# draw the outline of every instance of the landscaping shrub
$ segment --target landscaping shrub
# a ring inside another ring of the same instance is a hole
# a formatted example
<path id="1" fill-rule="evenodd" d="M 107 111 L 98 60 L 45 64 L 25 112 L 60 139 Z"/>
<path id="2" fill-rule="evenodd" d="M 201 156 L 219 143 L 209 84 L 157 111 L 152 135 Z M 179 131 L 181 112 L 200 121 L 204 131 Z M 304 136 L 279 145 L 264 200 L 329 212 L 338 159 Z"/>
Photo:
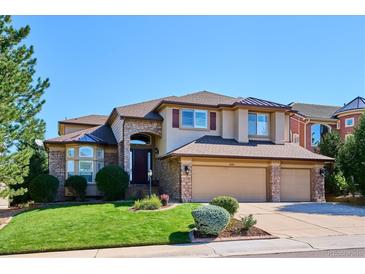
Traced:
<path id="1" fill-rule="evenodd" d="M 249 215 L 243 218 L 241 218 L 241 220 L 243 227 L 246 230 L 250 230 L 255 224 L 256 226 L 257 221 L 254 219 L 252 214 Z"/>
<path id="2" fill-rule="evenodd" d="M 98 190 L 103 193 L 104 199 L 109 200 L 116 200 L 124 198 L 125 192 L 128 187 L 129 177 L 127 173 L 120 167 L 115 165 L 106 166 L 97 172 L 95 180 Z"/>
<path id="3" fill-rule="evenodd" d="M 59 182 L 57 178 L 51 175 L 46 174 L 42 174 L 37 176 L 32 180 L 31 181 L 29 185 L 29 194 L 32 200 L 36 202 L 50 202 L 54 201 L 56 197 L 59 184 Z"/>
<path id="4" fill-rule="evenodd" d="M 227 210 L 221 207 L 213 205 L 205 205 L 198 208 L 192 211 L 192 215 L 194 219 L 197 230 L 201 233 L 207 235 L 218 235 L 221 231 L 225 229 L 228 224 L 230 220 L 230 215 Z"/>
<path id="5" fill-rule="evenodd" d="M 235 198 L 228 196 L 219 196 L 214 198 L 213 198 L 210 203 L 211 205 L 215 205 L 223 208 L 227 210 L 232 217 L 237 211 L 239 207 L 239 203 L 238 202 Z"/>
<path id="6" fill-rule="evenodd" d="M 163 206 L 167 206 L 169 202 L 169 195 L 167 194 L 162 194 L 161 196 L 160 194 L 160 199 Z"/>
<path id="7" fill-rule="evenodd" d="M 87 180 L 82 176 L 75 175 L 75 176 L 69 176 L 65 182 L 65 187 L 68 187 L 72 193 L 74 197 L 75 197 L 81 200 L 82 202 L 85 198 L 86 194 L 87 182 Z"/>
<path id="8" fill-rule="evenodd" d="M 158 196 L 154 194 L 149 197 L 139 200 L 135 201 L 133 208 L 137 210 L 152 210 L 159 209 L 162 205 L 162 204 Z"/>

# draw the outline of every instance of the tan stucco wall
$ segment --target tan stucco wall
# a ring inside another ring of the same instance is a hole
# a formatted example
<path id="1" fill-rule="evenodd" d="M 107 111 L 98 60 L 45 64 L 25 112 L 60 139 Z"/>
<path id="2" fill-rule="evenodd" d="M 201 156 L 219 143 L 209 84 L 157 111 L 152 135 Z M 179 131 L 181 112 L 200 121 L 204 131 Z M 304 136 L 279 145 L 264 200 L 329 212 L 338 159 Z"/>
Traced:
<path id="1" fill-rule="evenodd" d="M 284 137 L 284 142 L 289 142 L 290 140 L 290 116 L 287 114 L 285 114 L 285 122 Z"/>
<path id="2" fill-rule="evenodd" d="M 235 138 L 235 128 L 236 124 L 235 119 L 235 112 L 231 110 L 222 110 L 222 137 L 227 139 L 231 139 Z"/>
<path id="3" fill-rule="evenodd" d="M 159 113 L 163 118 L 162 132 L 162 136 L 161 140 L 159 140 L 157 145 L 161 155 L 188 143 L 201 137 L 207 135 L 220 136 L 221 128 L 221 115 L 219 111 L 213 111 L 217 113 L 216 114 L 216 130 L 209 130 L 209 113 L 208 116 L 208 129 L 187 129 L 181 128 L 181 120 L 180 123 L 180 128 L 172 128 L 172 107 L 166 107 Z M 180 120 L 181 118 L 181 111 L 182 107 L 180 110 Z M 194 108 L 197 109 L 202 109 L 200 108 Z"/>
<path id="4" fill-rule="evenodd" d="M 271 121 L 270 123 L 271 127 L 270 134 L 271 132 L 271 140 L 276 144 L 283 144 L 285 139 L 285 129 L 286 125 L 285 118 L 285 113 L 283 112 L 273 112 L 270 117 Z"/>
<path id="5" fill-rule="evenodd" d="M 235 124 L 234 128 L 235 132 L 235 140 L 242 143 L 247 143 L 248 141 L 248 111 L 249 110 L 240 108 L 235 110 L 235 119 L 234 124 Z"/>

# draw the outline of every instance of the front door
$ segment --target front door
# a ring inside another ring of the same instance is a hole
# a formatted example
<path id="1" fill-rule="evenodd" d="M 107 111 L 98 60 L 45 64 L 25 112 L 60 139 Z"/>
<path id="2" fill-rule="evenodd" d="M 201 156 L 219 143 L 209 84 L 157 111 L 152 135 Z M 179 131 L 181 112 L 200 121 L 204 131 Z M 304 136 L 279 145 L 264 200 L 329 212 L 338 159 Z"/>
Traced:
<path id="1" fill-rule="evenodd" d="M 132 165 L 132 176 L 131 183 L 134 184 L 147 184 L 148 182 L 148 170 L 151 169 L 151 150 L 149 149 L 131 149 Z"/>

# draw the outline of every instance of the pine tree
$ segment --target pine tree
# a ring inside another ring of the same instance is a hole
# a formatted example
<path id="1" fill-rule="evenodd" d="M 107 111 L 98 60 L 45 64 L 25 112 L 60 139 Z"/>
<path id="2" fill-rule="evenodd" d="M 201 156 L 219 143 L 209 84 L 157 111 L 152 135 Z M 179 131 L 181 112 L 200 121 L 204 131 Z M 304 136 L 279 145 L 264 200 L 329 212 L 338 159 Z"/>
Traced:
<path id="1" fill-rule="evenodd" d="M 0 184 L 3 186 L 0 189 L 0 196 L 8 196 L 10 200 L 17 195 L 22 195 L 26 190 L 21 187 L 13 188 L 12 186 L 18 185 L 23 183 L 23 178 L 28 176 L 29 168 L 29 162 L 33 152 L 32 146 L 35 139 L 42 138 L 45 130 L 45 125 L 44 121 L 36 117 L 45 101 L 41 98 L 46 88 L 49 88 L 49 79 L 43 80 L 39 78 L 35 79 L 35 70 L 36 60 L 33 56 L 34 51 L 32 46 L 27 47 L 22 41 L 27 37 L 31 28 L 27 26 L 16 29 L 12 26 L 12 21 L 10 16 L 0 16 Z"/>

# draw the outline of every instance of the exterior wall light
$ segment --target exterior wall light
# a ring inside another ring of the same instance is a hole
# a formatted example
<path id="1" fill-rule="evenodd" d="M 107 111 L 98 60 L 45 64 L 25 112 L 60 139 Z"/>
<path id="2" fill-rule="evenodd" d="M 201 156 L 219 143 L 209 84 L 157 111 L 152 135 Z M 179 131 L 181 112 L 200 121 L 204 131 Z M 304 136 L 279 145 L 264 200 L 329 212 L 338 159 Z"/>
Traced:
<path id="1" fill-rule="evenodd" d="M 319 174 L 323 177 L 325 177 L 326 170 L 323 168 L 321 168 L 319 173 L 321 173 Z"/>
<path id="2" fill-rule="evenodd" d="M 185 165 L 184 168 L 185 173 L 188 175 L 190 173 L 190 169 L 188 165 Z"/>

